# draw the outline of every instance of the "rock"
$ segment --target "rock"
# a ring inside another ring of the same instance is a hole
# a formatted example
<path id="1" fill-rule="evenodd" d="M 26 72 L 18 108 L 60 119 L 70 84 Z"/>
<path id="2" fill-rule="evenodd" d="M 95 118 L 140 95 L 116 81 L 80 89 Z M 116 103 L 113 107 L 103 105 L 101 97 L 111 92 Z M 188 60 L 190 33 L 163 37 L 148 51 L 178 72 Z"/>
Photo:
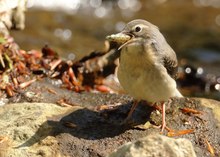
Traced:
<path id="1" fill-rule="evenodd" d="M 124 120 L 131 105 L 132 100 L 125 96 L 119 95 L 82 93 L 78 94 L 62 90 L 57 92 L 56 96 L 46 94 L 48 86 L 41 86 L 37 84 L 39 88 L 33 88 L 33 91 L 38 91 L 39 95 L 39 99 L 30 99 L 30 101 L 38 100 L 50 102 L 54 96 L 54 103 L 23 103 L 7 104 L 0 108 L 0 156 L 22 157 L 33 156 L 64 156 L 73 157 L 77 156 L 90 157 L 103 157 L 107 156 L 124 144 L 128 143 L 126 148 L 123 148 L 122 151 L 128 150 L 129 153 L 135 147 L 129 143 L 140 139 L 139 142 L 133 142 L 137 145 L 145 148 L 147 147 L 141 145 L 140 140 L 144 143 L 151 142 L 146 146 L 158 151 L 166 150 L 174 156 L 177 148 L 185 151 L 181 156 L 187 156 L 188 154 L 206 157 L 211 156 L 220 156 L 220 143 L 219 110 L 220 102 L 208 99 L 194 98 L 188 98 L 176 99 L 172 101 L 171 106 L 167 106 L 166 115 L 167 117 L 166 122 L 168 126 L 178 131 L 189 129 L 194 129 L 193 133 L 181 135 L 170 138 L 154 134 L 160 132 L 160 129 L 151 126 L 157 122 L 161 124 L 161 114 L 145 104 L 139 104 L 131 118 L 134 123 L 122 125 L 120 123 Z M 73 106 L 71 107 L 62 107 L 55 104 L 55 101 L 62 98 L 68 99 Z M 186 107 L 201 111 L 203 114 L 184 113 L 179 109 Z M 147 123 L 149 124 L 147 128 L 135 127 L 141 124 Z M 157 149 L 155 144 L 158 140 L 163 142 L 158 142 Z M 110 110 L 105 109 L 110 104 Z M 193 153 L 192 144 L 194 148 L 195 153 Z M 117 101 L 115 108 L 112 108 Z M 167 145 L 172 143 L 173 146 Z"/>
<path id="2" fill-rule="evenodd" d="M 19 104 L 10 104 L 0 108 L 0 118 L 1 116 L 0 125 L 0 136 L 2 140 L 0 142 L 0 156 L 24 157 L 29 156 L 37 155 L 52 156 L 59 156 L 59 152 L 54 149 L 57 145 L 57 141 L 56 141 L 55 137 L 50 136 L 46 137 L 51 131 L 52 127 L 46 123 L 47 119 L 53 115 L 57 115 L 62 114 L 68 110 L 68 108 L 61 107 L 53 104 L 39 103 L 21 103 Z M 40 146 L 37 144 L 34 145 L 38 139 L 42 139 L 42 140 Z M 38 136 L 34 136 L 37 132 L 41 126 L 40 133 L 36 135 Z M 27 140 L 29 144 L 34 144 L 27 148 Z"/>
<path id="3" fill-rule="evenodd" d="M 134 142 L 130 142 L 124 145 L 108 156 L 110 157 L 196 157 L 196 155 L 191 142 L 188 140 L 183 138 L 175 139 L 164 136 L 157 134 L 153 134 L 155 135 L 150 135 L 146 137 L 140 139 Z"/>
<path id="4" fill-rule="evenodd" d="M 214 115 L 217 120 L 217 124 L 220 129 L 220 102 L 215 100 L 209 99 L 207 99 L 199 98 L 201 105 L 202 105 L 208 108 L 212 109 Z"/>

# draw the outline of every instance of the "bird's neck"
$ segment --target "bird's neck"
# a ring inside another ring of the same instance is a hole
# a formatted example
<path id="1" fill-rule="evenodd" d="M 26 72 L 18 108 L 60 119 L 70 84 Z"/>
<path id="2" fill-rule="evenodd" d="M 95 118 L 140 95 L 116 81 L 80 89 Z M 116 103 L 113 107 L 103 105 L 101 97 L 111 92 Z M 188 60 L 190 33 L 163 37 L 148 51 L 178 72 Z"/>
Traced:
<path id="1" fill-rule="evenodd" d="M 133 45 L 123 48 L 120 55 L 120 62 L 123 64 L 128 64 L 128 65 L 136 67 L 141 66 L 146 66 L 150 67 L 155 66 L 155 64 L 158 58 L 153 51 L 152 48 L 147 48 L 147 52 L 146 49 L 142 46 L 131 46 Z"/>

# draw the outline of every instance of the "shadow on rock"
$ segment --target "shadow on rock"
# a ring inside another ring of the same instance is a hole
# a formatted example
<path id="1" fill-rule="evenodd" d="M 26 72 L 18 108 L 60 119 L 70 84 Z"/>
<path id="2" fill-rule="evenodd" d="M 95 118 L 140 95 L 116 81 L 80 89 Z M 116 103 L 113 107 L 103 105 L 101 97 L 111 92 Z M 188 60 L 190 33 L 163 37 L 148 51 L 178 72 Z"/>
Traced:
<path id="1" fill-rule="evenodd" d="M 94 140 L 117 136 L 132 128 L 134 125 L 143 124 L 150 120 L 150 115 L 153 110 L 154 109 L 142 103 L 139 104 L 132 116 L 130 121 L 125 124 L 120 124 L 126 117 L 131 107 L 131 103 L 125 104 L 119 106 L 113 110 L 108 110 L 96 111 L 85 108 L 81 108 L 69 113 L 69 114 L 53 117 L 44 122 L 33 136 L 27 141 L 23 144 L 18 147 L 23 147 L 30 146 L 43 140 L 48 136 L 56 136 L 65 133 L 69 134 L 75 137 L 90 140 Z"/>

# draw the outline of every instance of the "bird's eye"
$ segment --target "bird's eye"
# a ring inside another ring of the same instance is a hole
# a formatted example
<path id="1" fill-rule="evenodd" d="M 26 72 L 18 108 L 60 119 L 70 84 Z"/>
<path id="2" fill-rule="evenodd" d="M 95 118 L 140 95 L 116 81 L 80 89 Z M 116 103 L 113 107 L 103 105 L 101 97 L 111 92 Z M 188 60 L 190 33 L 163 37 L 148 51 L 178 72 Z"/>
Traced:
<path id="1" fill-rule="evenodd" d="M 135 28 L 135 32 L 140 32 L 141 31 L 141 27 L 140 26 L 136 26 Z"/>

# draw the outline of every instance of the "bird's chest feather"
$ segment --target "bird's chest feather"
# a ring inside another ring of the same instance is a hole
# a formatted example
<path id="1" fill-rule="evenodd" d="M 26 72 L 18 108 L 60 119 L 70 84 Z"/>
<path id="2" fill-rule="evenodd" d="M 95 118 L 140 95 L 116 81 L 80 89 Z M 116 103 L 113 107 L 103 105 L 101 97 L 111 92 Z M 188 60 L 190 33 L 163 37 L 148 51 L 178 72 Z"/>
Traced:
<path id="1" fill-rule="evenodd" d="M 148 54 L 144 53 L 144 48 L 140 46 L 134 45 L 132 45 L 122 50 L 120 58 L 119 75 L 119 79 L 121 79 L 123 83 L 124 82 L 128 82 L 132 81 L 134 83 L 139 81 L 143 82 L 142 78 L 147 81 L 148 79 L 150 80 L 155 77 L 158 70 L 156 64 L 155 65 L 156 58 L 151 51 L 152 50 L 148 50 Z"/>
<path id="2" fill-rule="evenodd" d="M 124 50 L 125 52 L 121 51 L 120 64 L 118 74 L 119 80 L 124 89 L 131 95 L 137 99 L 143 99 L 152 102 L 154 102 L 168 99 L 171 95 L 172 90 L 176 88 L 175 80 L 174 82 L 167 73 L 165 68 L 161 65 L 155 62 L 157 58 L 153 58 L 156 56 L 150 55 L 152 56 L 147 56 L 143 54 L 139 53 L 133 53 L 132 55 L 132 51 L 126 52 L 128 51 Z M 140 52 L 143 49 L 139 49 Z M 149 51 L 148 55 L 151 53 Z M 166 91 L 167 93 L 163 92 Z M 137 51 L 137 49 L 134 50 Z"/>

